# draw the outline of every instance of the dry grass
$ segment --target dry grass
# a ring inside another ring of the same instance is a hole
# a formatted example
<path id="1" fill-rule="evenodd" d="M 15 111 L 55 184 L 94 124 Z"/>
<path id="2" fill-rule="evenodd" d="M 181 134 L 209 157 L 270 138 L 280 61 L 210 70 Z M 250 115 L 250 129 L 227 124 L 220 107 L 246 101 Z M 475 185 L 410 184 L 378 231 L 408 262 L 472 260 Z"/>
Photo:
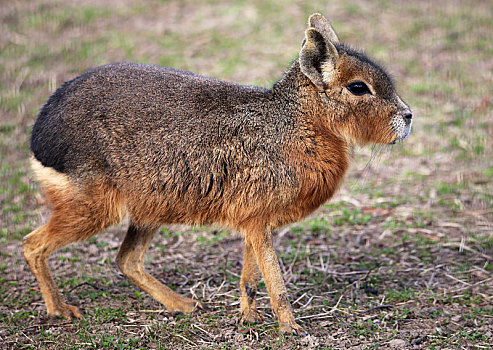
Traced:
<path id="1" fill-rule="evenodd" d="M 2 31 L 0 38 L 0 348 L 154 348 L 253 349 L 314 348 L 489 348 L 493 342 L 493 199 L 493 99 L 492 6 L 490 2 L 442 1 L 368 1 L 296 2 L 155 1 L 137 5 L 129 1 L 97 2 L 96 1 L 6 1 L 0 8 Z M 83 320 L 72 322 L 46 318 L 42 298 L 21 254 L 20 238 L 45 220 L 48 213 L 28 170 L 30 129 L 40 107 L 57 86 L 93 66 L 120 60 L 166 65 L 245 84 L 270 85 L 298 54 L 307 15 L 318 10 L 331 18 L 341 38 L 382 61 L 394 75 L 401 95 L 411 106 L 416 117 L 414 132 L 404 144 L 384 149 L 359 149 L 345 185 L 333 200 L 303 222 L 279 230 L 275 243 L 297 319 L 312 335 L 300 338 L 280 335 L 264 287 L 260 288 L 260 307 L 270 318 L 266 324 L 238 326 L 239 276 L 241 269 L 242 239 L 217 227 L 167 227 L 156 237 L 147 257 L 147 269 L 181 293 L 203 299 L 213 312 L 194 316 L 170 314 L 118 273 L 113 259 L 126 227 L 121 226 L 55 253 L 50 261 L 57 283 L 67 299 L 85 312 Z"/>

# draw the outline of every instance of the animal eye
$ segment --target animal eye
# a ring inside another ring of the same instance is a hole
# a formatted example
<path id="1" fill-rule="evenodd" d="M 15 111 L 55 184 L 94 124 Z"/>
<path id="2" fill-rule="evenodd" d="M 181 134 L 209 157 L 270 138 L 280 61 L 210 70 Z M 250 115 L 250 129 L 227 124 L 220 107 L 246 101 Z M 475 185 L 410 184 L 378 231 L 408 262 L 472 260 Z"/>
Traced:
<path id="1" fill-rule="evenodd" d="M 355 81 L 357 82 L 353 82 L 348 85 L 347 84 L 347 89 L 353 94 L 357 96 L 359 96 L 369 93 L 367 94 L 371 94 L 371 93 L 368 87 L 364 82 L 360 81 Z"/>

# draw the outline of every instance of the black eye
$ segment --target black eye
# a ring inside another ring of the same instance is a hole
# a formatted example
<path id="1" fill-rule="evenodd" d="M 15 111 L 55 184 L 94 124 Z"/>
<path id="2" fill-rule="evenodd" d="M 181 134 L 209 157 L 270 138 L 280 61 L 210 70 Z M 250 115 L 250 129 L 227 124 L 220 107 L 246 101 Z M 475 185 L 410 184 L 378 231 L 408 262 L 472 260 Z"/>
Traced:
<path id="1" fill-rule="evenodd" d="M 355 81 L 357 82 L 353 82 L 348 85 L 347 84 L 347 89 L 353 94 L 357 96 L 359 96 L 369 93 L 367 94 L 371 94 L 371 93 L 368 87 L 365 83 L 360 81 Z"/>

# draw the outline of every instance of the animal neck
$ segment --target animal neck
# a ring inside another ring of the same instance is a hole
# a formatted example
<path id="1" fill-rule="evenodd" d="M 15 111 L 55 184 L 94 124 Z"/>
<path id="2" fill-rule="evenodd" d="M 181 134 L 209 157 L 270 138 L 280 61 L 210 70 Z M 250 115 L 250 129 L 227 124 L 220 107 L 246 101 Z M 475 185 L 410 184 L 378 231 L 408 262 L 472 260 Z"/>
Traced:
<path id="1" fill-rule="evenodd" d="M 273 87 L 272 94 L 288 101 L 295 101 L 288 104 L 293 107 L 289 112 L 296 121 L 297 131 L 292 140 L 292 147 L 289 147 L 287 158 L 296 170 L 299 181 L 299 197 L 304 203 L 305 215 L 312 211 L 332 197 L 339 187 L 349 166 L 349 156 L 352 147 L 337 131 L 337 125 L 329 125 L 329 119 L 336 120 L 338 118 L 330 118 L 330 114 L 335 111 L 328 111 L 322 102 L 320 94 L 300 69 L 297 60 Z"/>

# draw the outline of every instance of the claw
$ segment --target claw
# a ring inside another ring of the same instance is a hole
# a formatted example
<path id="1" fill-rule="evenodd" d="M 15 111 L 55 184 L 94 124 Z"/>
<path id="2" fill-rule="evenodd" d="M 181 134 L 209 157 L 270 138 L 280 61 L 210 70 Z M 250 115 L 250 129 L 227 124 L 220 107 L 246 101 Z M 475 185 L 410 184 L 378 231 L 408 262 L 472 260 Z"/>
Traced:
<path id="1" fill-rule="evenodd" d="M 309 335 L 309 333 L 296 323 L 280 323 L 280 328 L 281 332 L 298 336 L 305 336 Z"/>
<path id="2" fill-rule="evenodd" d="M 310 334 L 310 333 L 302 328 L 294 335 L 298 335 L 303 337 L 311 335 Z"/>
<path id="3" fill-rule="evenodd" d="M 194 313 L 204 313 L 209 312 L 212 310 L 200 301 L 196 301 L 196 303 L 193 311 L 191 312 Z"/>

